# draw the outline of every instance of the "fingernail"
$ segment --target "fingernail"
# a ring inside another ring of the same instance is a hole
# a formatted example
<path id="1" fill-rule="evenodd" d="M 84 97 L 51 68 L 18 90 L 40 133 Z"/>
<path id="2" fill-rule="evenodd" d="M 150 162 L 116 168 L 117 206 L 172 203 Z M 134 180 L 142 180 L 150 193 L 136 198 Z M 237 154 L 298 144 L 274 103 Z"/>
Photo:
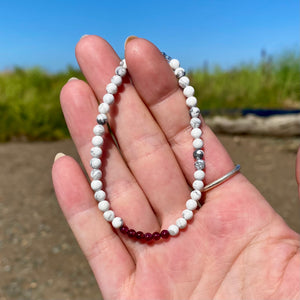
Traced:
<path id="1" fill-rule="evenodd" d="M 127 38 L 125 41 L 124 48 L 126 48 L 126 46 L 128 43 L 130 41 L 137 38 L 137 37 L 133 35 L 128 37 Z"/>
<path id="2" fill-rule="evenodd" d="M 54 161 L 55 161 L 64 156 L 66 155 L 63 153 L 57 153 L 54 159 Z"/>
<path id="3" fill-rule="evenodd" d="M 74 80 L 78 80 L 79 79 L 75 77 L 71 77 L 68 81 L 69 82 Z"/>
<path id="4" fill-rule="evenodd" d="M 80 40 L 90 35 L 87 34 L 85 34 L 81 36 Z"/>

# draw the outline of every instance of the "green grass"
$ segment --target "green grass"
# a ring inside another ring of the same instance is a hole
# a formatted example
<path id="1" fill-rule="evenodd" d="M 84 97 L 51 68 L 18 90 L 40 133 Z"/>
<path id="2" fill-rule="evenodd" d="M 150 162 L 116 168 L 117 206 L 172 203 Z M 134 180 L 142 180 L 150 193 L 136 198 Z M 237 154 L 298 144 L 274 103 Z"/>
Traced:
<path id="1" fill-rule="evenodd" d="M 229 70 L 224 70 L 217 66 L 209 70 L 205 69 L 193 70 L 189 73 L 201 109 L 207 109 L 215 111 L 220 111 L 228 109 L 255 108 L 300 108 L 300 57 L 298 52 L 288 51 L 274 57 L 263 55 L 260 62 L 256 64 L 241 64 Z M 65 138 L 69 135 L 61 110 L 59 100 L 60 90 L 70 77 L 84 79 L 79 70 L 69 68 L 63 72 L 51 74 L 39 68 L 27 69 L 15 68 L 14 70 L 0 73 L 0 142 L 7 141 L 13 138 L 25 137 L 30 140 L 53 140 Z"/>

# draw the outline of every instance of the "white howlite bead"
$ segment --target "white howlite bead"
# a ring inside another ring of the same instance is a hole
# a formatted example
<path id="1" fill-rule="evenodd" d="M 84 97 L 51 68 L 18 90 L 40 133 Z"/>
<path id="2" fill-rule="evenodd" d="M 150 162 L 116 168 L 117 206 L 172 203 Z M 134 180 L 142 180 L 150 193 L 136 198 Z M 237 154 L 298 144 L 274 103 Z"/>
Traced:
<path id="1" fill-rule="evenodd" d="M 169 63 L 169 64 L 174 71 L 176 69 L 179 68 L 180 64 L 179 60 L 175 59 L 171 59 Z"/>
<path id="2" fill-rule="evenodd" d="M 110 203 L 108 201 L 104 200 L 102 202 L 101 200 L 98 204 L 98 207 L 100 211 L 104 212 L 110 209 Z"/>
<path id="3" fill-rule="evenodd" d="M 108 93 L 104 95 L 103 98 L 103 102 L 108 104 L 111 105 L 114 101 L 114 96 L 111 94 Z"/>
<path id="4" fill-rule="evenodd" d="M 101 103 L 98 107 L 98 109 L 99 113 L 104 114 L 108 113 L 110 109 L 110 108 L 109 104 L 102 102 L 104 103 Z"/>
<path id="5" fill-rule="evenodd" d="M 186 219 L 182 218 L 178 218 L 176 221 L 176 226 L 177 224 L 178 228 L 183 229 L 187 226 L 187 222 Z"/>
<path id="6" fill-rule="evenodd" d="M 102 154 L 102 149 L 99 147 L 92 147 L 90 151 L 92 157 L 99 158 Z"/>
<path id="7" fill-rule="evenodd" d="M 101 160 L 98 158 L 92 158 L 90 161 L 90 165 L 93 169 L 97 169 L 100 168 L 101 164 Z"/>
<path id="8" fill-rule="evenodd" d="M 195 180 L 192 185 L 195 190 L 199 190 L 200 191 L 203 189 L 204 185 L 203 181 L 201 180 Z"/>
<path id="9" fill-rule="evenodd" d="M 200 191 L 198 190 L 193 190 L 190 194 L 191 198 L 196 201 L 197 201 L 201 199 L 201 195 L 202 195 Z"/>
<path id="10" fill-rule="evenodd" d="M 193 211 L 189 210 L 190 209 L 185 209 L 182 213 L 182 217 L 186 220 L 191 220 L 193 217 Z"/>
<path id="11" fill-rule="evenodd" d="M 115 217 L 115 213 L 111 210 L 108 210 L 104 212 L 103 215 L 105 220 L 109 222 L 112 222 Z"/>
<path id="12" fill-rule="evenodd" d="M 97 169 L 94 169 L 90 172 L 92 173 L 90 174 L 92 179 L 95 180 L 97 180 L 101 178 L 102 177 L 102 173 L 101 170 Z"/>
<path id="13" fill-rule="evenodd" d="M 103 143 L 103 138 L 100 136 L 94 136 L 92 139 L 92 143 L 94 146 L 98 146 L 98 147 L 102 145 Z"/>
<path id="14" fill-rule="evenodd" d="M 202 130 L 199 128 L 193 128 L 191 132 L 191 135 L 194 139 L 199 138 L 200 138 L 202 134 Z"/>
<path id="15" fill-rule="evenodd" d="M 178 82 L 181 87 L 184 88 L 188 86 L 190 82 L 189 78 L 186 76 L 184 76 L 180 78 Z"/>
<path id="16" fill-rule="evenodd" d="M 197 104 L 197 99 L 193 96 L 189 97 L 186 99 L 186 105 L 191 108 L 192 107 L 196 106 Z"/>
<path id="17" fill-rule="evenodd" d="M 96 191 L 101 189 L 103 185 L 101 181 L 99 180 L 94 180 L 92 181 L 91 182 L 91 186 L 92 190 Z"/>
<path id="18" fill-rule="evenodd" d="M 198 118 L 194 117 L 190 120 L 190 124 L 192 128 L 198 128 L 201 124 L 201 120 Z"/>
<path id="19" fill-rule="evenodd" d="M 179 229 L 177 225 L 172 224 L 172 226 L 171 224 L 168 228 L 169 233 L 171 236 L 175 236 L 179 233 Z"/>
<path id="20" fill-rule="evenodd" d="M 125 67 L 123 66 L 118 66 L 115 70 L 115 74 L 120 76 L 123 77 L 126 75 L 127 71 Z"/>
<path id="21" fill-rule="evenodd" d="M 203 147 L 203 140 L 199 138 L 195 138 L 197 139 L 194 139 L 193 143 L 193 147 L 196 149 L 199 149 Z"/>
<path id="22" fill-rule="evenodd" d="M 192 199 L 190 199 L 186 201 L 186 208 L 189 210 L 194 210 L 196 209 L 198 205 L 196 201 Z"/>
<path id="23" fill-rule="evenodd" d="M 193 87 L 191 86 L 186 86 L 183 91 L 183 93 L 186 97 L 190 97 L 193 96 L 195 91 Z"/>
<path id="24" fill-rule="evenodd" d="M 105 200 L 106 196 L 106 194 L 103 190 L 99 190 L 94 193 L 94 198 L 98 201 L 100 202 L 101 201 Z"/>
<path id="25" fill-rule="evenodd" d="M 202 170 L 198 170 L 194 172 L 194 178 L 197 180 L 203 180 L 205 176 L 205 174 Z"/>
<path id="26" fill-rule="evenodd" d="M 104 134 L 105 130 L 104 126 L 99 124 L 97 124 L 93 129 L 94 134 L 97 136 L 102 136 Z"/>
<path id="27" fill-rule="evenodd" d="M 112 221 L 112 226 L 117 229 L 118 228 L 119 228 L 123 225 L 123 221 L 122 218 L 118 217 L 115 217 Z"/>
<path id="28" fill-rule="evenodd" d="M 107 83 L 106 89 L 107 93 L 114 94 L 116 93 L 118 89 L 117 85 L 113 83 L 109 83 L 108 85 Z"/>
<path id="29" fill-rule="evenodd" d="M 111 80 L 111 82 L 115 84 L 119 87 L 122 83 L 122 77 L 118 75 L 114 75 Z"/>

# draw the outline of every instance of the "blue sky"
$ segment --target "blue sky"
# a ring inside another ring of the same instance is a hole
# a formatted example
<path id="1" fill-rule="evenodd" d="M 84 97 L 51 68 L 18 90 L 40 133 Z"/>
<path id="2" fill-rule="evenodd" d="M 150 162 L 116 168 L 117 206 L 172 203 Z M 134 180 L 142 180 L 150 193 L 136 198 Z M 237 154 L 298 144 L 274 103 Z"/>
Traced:
<path id="1" fill-rule="evenodd" d="M 242 62 L 257 61 L 260 56 L 261 50 L 265 49 L 267 53 L 276 54 L 285 49 L 298 49 L 300 44 L 299 27 L 299 1 L 293 0 L 254 0 L 250 1 L 218 0 L 180 1 L 176 0 L 150 1 L 120 1 L 116 0 L 94 1 L 61 1 L 57 0 L 45 1 L 1 1 L 0 10 L 0 71 L 11 68 L 15 66 L 30 67 L 38 65 L 50 71 L 64 70 L 68 64 L 77 66 L 74 51 L 75 44 L 83 34 L 97 34 L 108 40 L 116 50 L 119 55 L 123 57 L 123 44 L 127 36 L 134 35 L 149 39 L 171 56 L 179 59 L 186 68 L 194 68 L 202 66 L 205 61 L 211 65 L 218 64 L 224 67 L 228 67 Z"/>

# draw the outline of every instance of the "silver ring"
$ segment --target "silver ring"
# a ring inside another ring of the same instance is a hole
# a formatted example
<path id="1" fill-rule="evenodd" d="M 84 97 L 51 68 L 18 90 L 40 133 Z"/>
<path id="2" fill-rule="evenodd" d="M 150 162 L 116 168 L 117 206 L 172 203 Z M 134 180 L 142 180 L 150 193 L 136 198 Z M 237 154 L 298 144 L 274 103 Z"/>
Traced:
<path id="1" fill-rule="evenodd" d="M 239 172 L 241 167 L 239 166 L 241 165 L 237 164 L 234 169 L 220 178 L 205 186 L 202 191 L 205 192 L 206 192 L 219 185 L 226 181 L 233 176 L 238 172 Z"/>

